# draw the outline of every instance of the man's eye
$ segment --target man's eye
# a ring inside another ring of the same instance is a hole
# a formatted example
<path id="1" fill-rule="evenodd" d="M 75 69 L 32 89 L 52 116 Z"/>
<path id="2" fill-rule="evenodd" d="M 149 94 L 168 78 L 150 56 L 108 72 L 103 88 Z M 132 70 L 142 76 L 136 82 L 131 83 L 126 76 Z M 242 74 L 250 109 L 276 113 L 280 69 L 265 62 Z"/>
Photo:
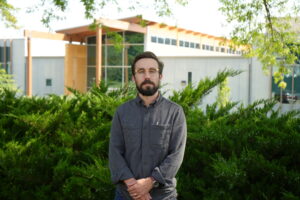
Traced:
<path id="1" fill-rule="evenodd" d="M 149 72 L 152 73 L 156 73 L 158 71 L 155 69 L 150 69 Z"/>
<path id="2" fill-rule="evenodd" d="M 138 73 L 142 74 L 146 72 L 143 70 L 138 70 L 137 73 Z"/>

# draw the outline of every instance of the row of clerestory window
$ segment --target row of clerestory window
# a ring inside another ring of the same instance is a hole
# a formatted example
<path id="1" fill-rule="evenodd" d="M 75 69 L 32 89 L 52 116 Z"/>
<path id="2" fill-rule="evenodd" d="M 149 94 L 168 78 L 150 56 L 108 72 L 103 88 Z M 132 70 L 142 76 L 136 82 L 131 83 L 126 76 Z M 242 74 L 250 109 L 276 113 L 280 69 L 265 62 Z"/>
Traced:
<path id="1" fill-rule="evenodd" d="M 200 47 L 200 43 L 193 42 L 180 40 L 178 45 L 181 47 L 190 48 L 200 49 L 208 51 L 214 51 L 223 53 L 234 54 L 238 54 L 238 55 L 242 54 L 242 51 L 229 48 L 222 47 L 216 46 L 216 47 L 211 45 L 203 44 Z M 176 39 L 172 38 L 166 38 L 154 36 L 151 36 L 151 42 L 154 43 L 177 46 L 177 41 Z"/>

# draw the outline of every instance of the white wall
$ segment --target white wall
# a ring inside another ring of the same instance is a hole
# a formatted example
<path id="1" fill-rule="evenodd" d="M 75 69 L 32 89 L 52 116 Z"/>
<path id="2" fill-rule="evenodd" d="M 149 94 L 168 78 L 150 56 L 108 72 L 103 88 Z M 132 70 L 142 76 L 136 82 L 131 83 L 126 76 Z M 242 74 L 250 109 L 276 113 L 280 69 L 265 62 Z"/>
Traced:
<path id="1" fill-rule="evenodd" d="M 31 53 L 33 57 L 39 57 L 43 56 L 48 57 L 56 57 L 65 56 L 65 44 L 68 42 L 56 40 L 51 40 L 36 38 L 32 38 L 31 41 Z M 27 57 L 27 40 L 25 40 L 25 45 L 26 43 L 25 50 L 25 54 Z"/>
<path id="2" fill-rule="evenodd" d="M 197 84 L 202 79 L 206 77 L 214 78 L 218 72 L 224 70 L 225 68 L 239 70 L 243 70 L 243 73 L 235 77 L 229 79 L 229 86 L 231 90 L 230 101 L 238 101 L 247 105 L 250 99 L 251 102 L 259 99 L 268 98 L 270 88 L 269 83 L 269 77 L 262 74 L 260 69 L 261 67 L 259 62 L 252 62 L 252 72 L 250 77 L 249 74 L 249 64 L 251 64 L 251 60 L 241 57 L 159 57 L 164 62 L 165 66 L 163 76 L 162 84 L 168 84 L 164 88 L 164 90 L 168 90 L 167 95 L 171 94 L 172 90 L 178 90 L 183 89 L 186 85 L 182 85 L 181 81 L 188 83 L 188 72 L 192 72 L 192 80 L 193 84 Z M 217 89 L 215 89 L 208 96 L 203 99 L 203 105 L 209 104 L 215 102 L 217 95 Z M 249 76 L 251 79 L 251 85 L 249 88 Z"/>
<path id="3" fill-rule="evenodd" d="M 64 43 L 60 41 L 55 41 L 39 39 L 32 39 L 32 89 L 33 95 L 43 96 L 51 93 L 60 95 L 64 93 L 64 59 L 63 57 L 65 53 Z M 17 88 L 21 91 L 21 95 L 26 93 L 26 78 L 27 40 L 23 39 L 13 39 L 11 48 L 13 49 L 12 56 L 12 72 Z M 52 79 L 52 86 L 46 86 L 46 78 Z M 46 57 L 37 57 L 39 56 L 48 56 Z"/>
<path id="4" fill-rule="evenodd" d="M 32 89 L 33 95 L 42 96 L 44 96 L 48 94 L 52 94 L 63 95 L 64 93 L 64 58 L 62 57 L 34 57 L 33 59 L 32 76 Z M 52 85 L 53 86 L 46 86 L 46 79 L 51 79 Z"/>
<path id="5" fill-rule="evenodd" d="M 17 88 L 22 92 L 20 93 L 25 94 L 26 90 L 26 81 L 25 77 L 26 73 L 26 68 L 25 49 L 25 40 L 23 39 L 14 39 L 12 42 L 12 47 L 11 45 L 12 51 L 12 72 Z"/>
<path id="6" fill-rule="evenodd" d="M 262 66 L 262 64 L 255 58 L 253 58 L 252 61 L 252 69 L 251 69 L 253 76 L 252 76 L 251 93 L 252 93 L 251 98 L 251 102 L 253 102 L 255 100 L 265 98 L 271 98 L 272 96 L 272 81 L 271 74 L 263 71 Z"/>
<path id="7" fill-rule="evenodd" d="M 34 38 L 32 41 L 32 60 L 33 64 L 32 73 L 32 87 L 33 95 L 37 95 L 41 96 L 49 94 L 57 94 L 59 95 L 64 94 L 64 60 L 63 56 L 65 55 L 65 42 L 49 40 L 39 39 Z M 11 47 L 12 49 L 12 72 L 17 88 L 22 92 L 20 93 L 26 95 L 26 86 L 27 44 L 27 40 L 23 38 L 21 39 L 13 39 Z M 52 79 L 52 86 L 46 86 L 46 78 Z"/>

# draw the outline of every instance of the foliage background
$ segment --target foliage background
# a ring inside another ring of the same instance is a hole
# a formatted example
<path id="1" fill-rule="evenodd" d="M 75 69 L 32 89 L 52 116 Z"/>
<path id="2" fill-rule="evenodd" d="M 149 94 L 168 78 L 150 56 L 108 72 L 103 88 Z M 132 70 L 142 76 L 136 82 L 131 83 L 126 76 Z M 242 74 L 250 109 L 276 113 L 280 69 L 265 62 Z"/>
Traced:
<path id="1" fill-rule="evenodd" d="M 135 91 L 133 87 L 124 88 L 116 91 L 108 91 L 106 86 L 94 87 L 85 95 L 73 90 L 73 96 L 26 97 L 17 95 L 16 91 L 5 88 L 0 92 L 0 199 L 113 199 L 114 193 L 114 187 L 110 181 L 107 157 L 109 133 L 112 117 L 117 106 L 130 99 L 135 97 Z M 230 199 L 234 200 L 247 199 L 287 199 L 294 200 L 300 198 L 300 124 L 299 111 L 293 111 L 282 115 L 274 109 L 275 102 L 271 100 L 261 100 L 248 106 L 244 106 L 234 102 L 219 103 L 220 101 L 207 106 L 205 111 L 199 108 L 199 103 L 212 89 L 227 80 L 227 77 L 239 75 L 239 71 L 223 70 L 213 79 L 207 78 L 201 81 L 196 86 L 189 85 L 182 91 L 175 93 L 169 98 L 183 107 L 187 118 L 188 132 L 188 137 L 184 161 L 178 175 L 178 187 L 179 199 Z"/>

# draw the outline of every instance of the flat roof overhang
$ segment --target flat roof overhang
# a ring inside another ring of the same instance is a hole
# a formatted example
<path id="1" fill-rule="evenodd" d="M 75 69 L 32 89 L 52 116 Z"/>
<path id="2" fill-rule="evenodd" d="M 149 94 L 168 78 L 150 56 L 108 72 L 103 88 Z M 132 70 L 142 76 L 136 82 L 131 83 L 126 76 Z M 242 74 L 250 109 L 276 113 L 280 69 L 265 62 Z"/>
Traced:
<path id="1" fill-rule="evenodd" d="M 123 31 L 129 31 L 141 33 L 146 33 L 146 27 L 142 27 L 141 25 L 130 22 L 120 21 L 121 20 L 104 19 L 100 19 L 96 21 L 96 26 L 99 25 L 99 28 L 102 28 L 102 34 L 104 34 L 108 31 L 116 32 Z M 61 33 L 71 37 L 74 36 L 74 38 L 84 38 L 88 36 L 91 36 L 96 34 L 97 29 L 96 27 L 94 31 L 89 25 L 85 25 L 87 26 L 83 26 L 66 29 L 56 31 L 57 33 Z"/>
<path id="2" fill-rule="evenodd" d="M 95 28 L 94 29 L 89 26 L 91 25 L 86 25 L 82 26 L 59 30 L 56 31 L 56 33 L 51 33 L 35 31 L 25 30 L 24 32 L 24 36 L 26 37 L 37 38 L 41 38 L 55 40 L 60 40 L 73 42 L 84 42 L 86 37 L 91 36 L 95 36 L 97 33 L 97 29 L 100 28 L 102 29 L 102 34 L 104 34 L 108 31 L 116 32 L 123 31 L 129 31 L 141 33 L 146 33 L 146 27 L 141 26 L 141 25 L 130 22 L 102 18 L 96 21 L 96 25 L 99 24 L 99 26 Z"/>

